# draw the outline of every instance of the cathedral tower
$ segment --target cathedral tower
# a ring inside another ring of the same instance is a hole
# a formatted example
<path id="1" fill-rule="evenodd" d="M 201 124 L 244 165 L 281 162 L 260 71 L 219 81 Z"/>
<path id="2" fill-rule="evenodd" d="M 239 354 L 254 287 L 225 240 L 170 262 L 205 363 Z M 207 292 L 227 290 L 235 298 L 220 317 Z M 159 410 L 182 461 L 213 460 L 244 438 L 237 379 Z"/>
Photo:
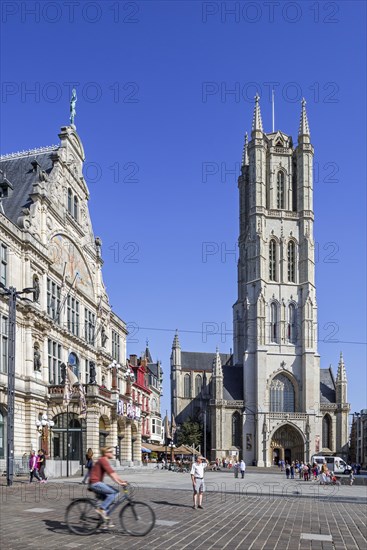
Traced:
<path id="1" fill-rule="evenodd" d="M 314 269 L 313 210 L 313 149 L 304 99 L 302 103 L 297 146 L 293 145 L 292 137 L 279 130 L 271 133 L 264 133 L 259 99 L 256 95 L 250 143 L 245 139 L 241 173 L 238 182 L 240 201 L 240 223 L 238 277 L 238 298 L 234 306 L 234 363 L 244 365 L 244 458 L 251 463 L 254 459 L 259 466 L 269 465 L 280 459 L 308 459 L 317 430 L 316 410 L 319 402 L 320 382 L 319 357 L 317 351 L 317 312 Z"/>

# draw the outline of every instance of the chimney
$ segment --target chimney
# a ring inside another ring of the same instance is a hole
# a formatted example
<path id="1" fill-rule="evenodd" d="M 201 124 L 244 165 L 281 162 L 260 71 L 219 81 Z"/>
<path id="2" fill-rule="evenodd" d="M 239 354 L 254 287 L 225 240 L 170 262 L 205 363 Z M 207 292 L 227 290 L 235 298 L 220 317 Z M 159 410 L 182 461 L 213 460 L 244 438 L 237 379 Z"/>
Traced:
<path id="1" fill-rule="evenodd" d="M 137 356 L 136 354 L 130 354 L 129 359 L 130 364 L 135 367 L 139 366 L 138 365 Z"/>

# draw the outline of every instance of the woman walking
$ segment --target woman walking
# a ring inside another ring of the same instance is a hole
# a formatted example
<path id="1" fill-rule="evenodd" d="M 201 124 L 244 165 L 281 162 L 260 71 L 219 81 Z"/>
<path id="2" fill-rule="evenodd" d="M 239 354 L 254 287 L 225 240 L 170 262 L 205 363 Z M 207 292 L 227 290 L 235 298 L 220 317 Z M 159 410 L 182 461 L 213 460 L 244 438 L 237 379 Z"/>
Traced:
<path id="1" fill-rule="evenodd" d="M 89 478 L 90 476 L 90 472 L 93 466 L 93 450 L 90 448 L 89 448 L 86 454 L 86 465 L 85 463 L 86 472 L 82 481 L 82 484 L 85 484 Z"/>
<path id="2" fill-rule="evenodd" d="M 37 459 L 36 452 L 33 450 L 30 455 L 29 462 L 29 466 L 30 478 L 29 482 L 32 483 L 34 477 L 39 481 L 41 481 L 38 473 L 37 466 Z"/>

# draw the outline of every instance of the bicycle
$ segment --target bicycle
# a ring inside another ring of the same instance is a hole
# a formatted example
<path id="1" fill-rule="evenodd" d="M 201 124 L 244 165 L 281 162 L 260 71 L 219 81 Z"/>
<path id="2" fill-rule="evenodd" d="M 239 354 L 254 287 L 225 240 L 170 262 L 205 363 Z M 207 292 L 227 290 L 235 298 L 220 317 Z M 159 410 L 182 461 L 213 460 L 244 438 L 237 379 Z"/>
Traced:
<path id="1" fill-rule="evenodd" d="M 70 532 L 78 535 L 85 536 L 94 534 L 101 527 L 108 527 L 96 510 L 105 496 L 91 488 L 87 489 L 95 494 L 97 498 L 78 498 L 68 505 L 65 515 L 65 521 Z M 122 500 L 119 499 L 110 506 L 110 513 L 122 504 L 124 504 L 119 513 L 119 518 L 122 529 L 127 533 L 133 536 L 144 536 L 152 530 L 155 524 L 155 514 L 152 508 L 146 503 L 133 500 L 132 496 L 130 496 L 128 487 L 123 489 L 124 497 Z"/>

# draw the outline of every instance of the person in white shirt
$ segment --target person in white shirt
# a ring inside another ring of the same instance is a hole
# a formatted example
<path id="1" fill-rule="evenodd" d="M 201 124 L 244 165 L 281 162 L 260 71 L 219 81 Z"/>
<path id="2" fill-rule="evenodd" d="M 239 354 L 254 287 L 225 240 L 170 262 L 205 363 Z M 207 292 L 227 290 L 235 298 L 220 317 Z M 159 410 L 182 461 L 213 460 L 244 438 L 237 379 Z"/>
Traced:
<path id="1" fill-rule="evenodd" d="M 192 466 L 190 474 L 193 486 L 193 508 L 196 509 L 196 508 L 203 509 L 202 502 L 203 497 L 203 493 L 205 489 L 204 482 L 204 470 L 207 466 L 207 459 L 197 455 L 196 462 Z"/>
<path id="2" fill-rule="evenodd" d="M 241 460 L 240 465 L 241 478 L 243 479 L 245 474 L 246 466 L 245 462 L 243 461 L 245 460 Z"/>

